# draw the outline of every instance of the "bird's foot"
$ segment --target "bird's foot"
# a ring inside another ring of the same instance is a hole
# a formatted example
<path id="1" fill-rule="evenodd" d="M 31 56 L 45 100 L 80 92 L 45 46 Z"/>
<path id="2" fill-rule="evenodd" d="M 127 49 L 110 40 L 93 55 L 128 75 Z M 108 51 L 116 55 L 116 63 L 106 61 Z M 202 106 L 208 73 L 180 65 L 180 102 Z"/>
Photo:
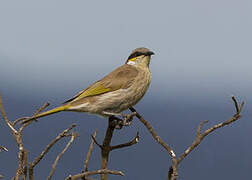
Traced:
<path id="1" fill-rule="evenodd" d="M 112 120 L 113 119 L 115 123 L 115 128 L 118 129 L 122 129 L 123 126 L 130 126 L 132 123 L 133 118 L 136 114 L 136 112 L 134 112 L 130 114 L 123 114 L 119 115 L 122 116 L 122 119 L 115 116 L 111 116 Z"/>
<path id="2" fill-rule="evenodd" d="M 136 112 L 134 112 L 126 115 L 122 115 L 123 117 L 123 124 L 124 126 L 128 126 L 132 124 L 133 117 L 136 115 Z"/>

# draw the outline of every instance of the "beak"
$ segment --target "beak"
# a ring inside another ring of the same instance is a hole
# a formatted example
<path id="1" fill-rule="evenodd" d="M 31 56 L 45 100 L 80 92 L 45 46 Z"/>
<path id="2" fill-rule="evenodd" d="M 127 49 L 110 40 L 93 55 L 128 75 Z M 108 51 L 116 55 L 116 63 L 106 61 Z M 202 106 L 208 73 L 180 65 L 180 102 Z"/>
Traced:
<path id="1" fill-rule="evenodd" d="M 145 54 L 148 56 L 154 55 L 155 53 L 151 51 L 149 51 Z"/>

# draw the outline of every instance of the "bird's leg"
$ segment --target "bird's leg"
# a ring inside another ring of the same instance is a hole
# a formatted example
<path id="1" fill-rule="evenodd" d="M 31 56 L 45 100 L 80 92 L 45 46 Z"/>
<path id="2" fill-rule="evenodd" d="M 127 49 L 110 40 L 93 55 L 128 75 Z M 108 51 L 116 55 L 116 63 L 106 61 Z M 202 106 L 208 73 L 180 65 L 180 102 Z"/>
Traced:
<path id="1" fill-rule="evenodd" d="M 112 116 L 115 121 L 116 119 L 116 129 L 120 129 L 124 126 L 128 126 L 131 125 L 133 117 L 136 115 L 136 112 L 135 112 L 128 114 L 117 113 L 107 112 L 104 111 L 103 114 L 107 115 Z M 122 119 L 117 117 L 115 116 L 119 116 L 123 118 Z"/>
<path id="2" fill-rule="evenodd" d="M 122 119 L 119 118 L 113 115 L 111 117 L 110 115 L 110 120 L 114 121 L 113 122 L 113 126 L 116 128 L 114 129 L 122 129 L 123 125 L 122 124 Z"/>

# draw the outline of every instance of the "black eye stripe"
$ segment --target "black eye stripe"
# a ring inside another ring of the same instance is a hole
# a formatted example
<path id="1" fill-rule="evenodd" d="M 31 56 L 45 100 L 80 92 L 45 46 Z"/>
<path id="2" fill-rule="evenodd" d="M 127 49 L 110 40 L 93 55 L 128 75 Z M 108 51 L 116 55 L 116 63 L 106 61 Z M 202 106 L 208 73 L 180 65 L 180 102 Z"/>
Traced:
<path id="1" fill-rule="evenodd" d="M 135 52 L 129 56 L 128 59 L 128 60 L 136 57 L 141 55 L 145 55 L 145 53 L 137 52 Z"/>

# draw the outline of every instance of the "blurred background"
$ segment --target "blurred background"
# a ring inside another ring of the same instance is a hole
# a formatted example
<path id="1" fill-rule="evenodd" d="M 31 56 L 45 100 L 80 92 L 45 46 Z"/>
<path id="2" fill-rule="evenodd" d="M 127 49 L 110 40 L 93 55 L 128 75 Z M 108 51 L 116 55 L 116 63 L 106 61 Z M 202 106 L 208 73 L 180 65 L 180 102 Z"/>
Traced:
<path id="1" fill-rule="evenodd" d="M 252 124 L 251 120 L 252 86 L 252 50 L 252 3 L 248 0 L 210 0 L 151 1 L 143 0 L 135 1 L 131 0 L 125 1 L 112 0 L 104 1 L 70 1 L 64 0 L 48 1 L 13 1 L 1 0 L 0 5 L 0 89 L 8 118 L 12 120 L 24 116 L 29 116 L 47 101 L 52 104 L 48 109 L 57 106 L 81 90 L 122 64 L 134 48 L 146 46 L 155 52 L 150 67 L 152 74 L 152 83 L 146 95 L 135 107 L 152 125 L 157 132 L 179 155 L 193 142 L 198 124 L 205 119 L 210 121 L 203 128 L 210 127 L 231 117 L 236 112 L 230 96 L 235 95 L 239 101 L 246 101 L 243 113 L 243 118 L 229 126 L 218 130 L 206 138 L 179 166 L 179 179 L 236 179 L 247 179 L 251 176 L 252 158 L 251 148 Z M 100 117 L 83 113 L 63 112 L 42 119 L 28 127 L 24 133 L 24 147 L 29 150 L 30 162 L 41 153 L 45 146 L 63 130 L 67 128 L 73 123 L 77 124 L 76 130 L 80 135 L 60 160 L 52 179 L 64 179 L 70 174 L 80 173 L 90 142 L 90 135 L 98 129 L 97 141 L 102 142 L 108 121 Z M 167 152 L 156 143 L 142 124 L 135 119 L 132 126 L 115 131 L 112 144 L 119 144 L 131 140 L 139 130 L 141 142 L 131 147 L 112 152 L 110 158 L 109 168 L 125 172 L 126 177 L 110 176 L 110 179 L 134 180 L 139 179 L 165 179 L 171 162 Z M 17 167 L 17 147 L 9 129 L 1 118 L 0 125 L 0 144 L 7 147 L 10 151 L 0 153 L 0 173 L 8 180 L 14 175 Z M 57 154 L 62 151 L 68 139 L 63 139 L 51 150 L 35 169 L 35 179 L 46 179 Z M 89 166 L 90 170 L 100 169 L 100 151 L 96 146 Z"/>

